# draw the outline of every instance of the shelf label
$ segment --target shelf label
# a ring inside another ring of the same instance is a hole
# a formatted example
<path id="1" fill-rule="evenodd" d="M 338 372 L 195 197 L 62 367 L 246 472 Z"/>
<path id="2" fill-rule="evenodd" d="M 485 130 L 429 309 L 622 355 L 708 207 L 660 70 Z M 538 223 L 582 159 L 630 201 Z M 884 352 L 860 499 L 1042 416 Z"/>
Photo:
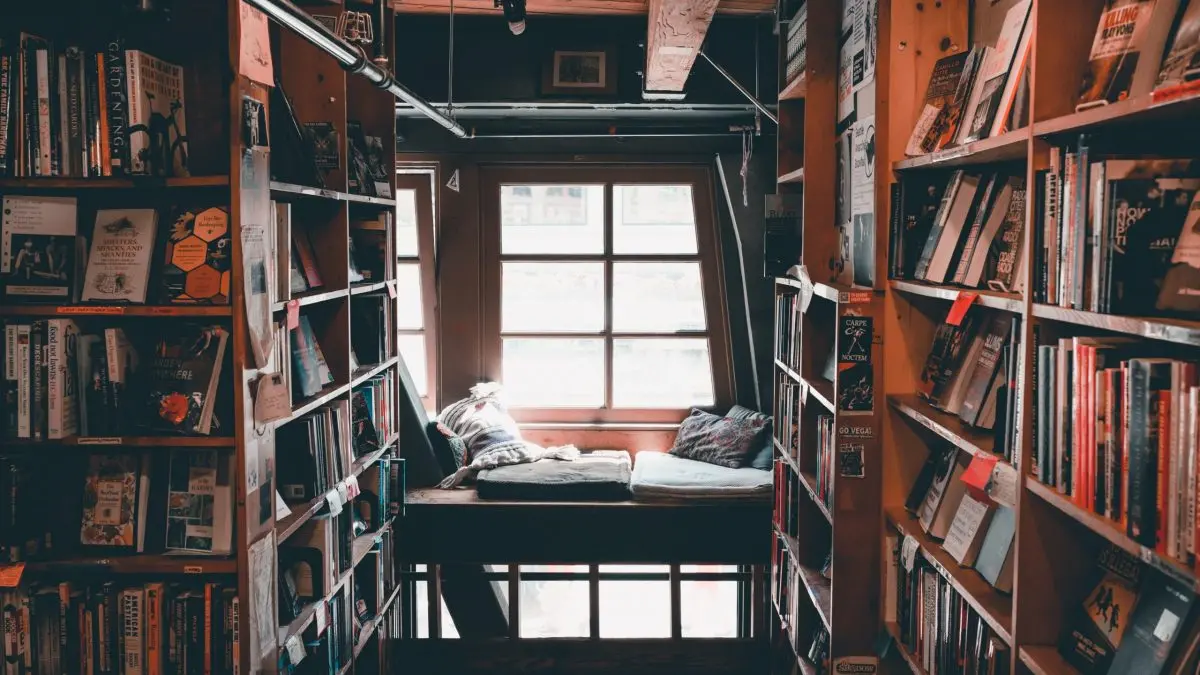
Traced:
<path id="1" fill-rule="evenodd" d="M 94 306 L 79 305 L 75 306 L 61 306 L 56 308 L 57 314 L 70 315 L 124 315 L 126 312 L 126 307 L 122 306 Z"/>
<path id="2" fill-rule="evenodd" d="M 901 563 L 906 571 L 911 572 L 914 567 L 917 552 L 919 548 L 919 542 L 911 535 L 906 535 L 901 547 Z"/>
<path id="3" fill-rule="evenodd" d="M 286 308 L 286 324 L 288 330 L 296 330 L 299 326 L 299 301 L 295 299 L 288 301 Z"/>
<path id="4" fill-rule="evenodd" d="M 960 291 L 957 296 L 945 320 L 946 324 L 953 326 L 960 326 L 967 312 L 970 307 L 978 297 L 978 293 L 964 291 Z"/>
<path id="5" fill-rule="evenodd" d="M 285 642 L 291 665 L 295 666 L 302 662 L 306 655 L 306 651 L 304 645 L 299 636 L 293 635 Z"/>
<path id="6" fill-rule="evenodd" d="M 0 565 L 0 587 L 5 588 L 16 588 L 20 585 L 25 567 L 25 562 L 21 562 L 13 564 Z"/>
<path id="7" fill-rule="evenodd" d="M 79 437 L 76 441 L 76 445 L 120 445 L 124 442 L 122 437 Z"/>
<path id="8" fill-rule="evenodd" d="M 331 490 L 326 495 L 326 500 L 328 504 L 331 515 L 336 516 L 340 514 L 344 504 L 344 500 L 338 490 Z"/>
<path id="9" fill-rule="evenodd" d="M 838 675 L 871 675 L 878 672 L 879 658 L 872 656 L 849 656 L 835 659 L 832 672 Z"/>
<path id="10" fill-rule="evenodd" d="M 361 489 L 356 475 L 351 475 L 346 481 L 347 493 L 349 498 L 355 498 L 361 494 Z"/>
<path id="11" fill-rule="evenodd" d="M 203 574 L 203 567 L 199 565 L 185 565 L 183 568 L 183 574 Z"/>

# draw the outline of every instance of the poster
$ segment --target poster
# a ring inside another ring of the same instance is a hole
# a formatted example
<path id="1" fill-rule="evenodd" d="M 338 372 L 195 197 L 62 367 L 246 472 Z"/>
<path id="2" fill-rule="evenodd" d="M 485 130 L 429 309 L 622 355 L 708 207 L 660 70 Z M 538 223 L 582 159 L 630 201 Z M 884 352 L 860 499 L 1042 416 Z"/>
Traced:
<path id="1" fill-rule="evenodd" d="M 274 335 L 269 287 L 272 280 L 276 279 L 274 248 L 270 239 L 274 238 L 275 227 L 270 198 L 269 150 L 263 147 L 248 148 L 243 155 L 241 181 L 242 195 L 239 224 L 242 266 L 241 274 L 244 288 L 244 310 L 254 361 L 257 368 L 265 368 L 273 351 Z"/>
<path id="2" fill-rule="evenodd" d="M 274 86 L 273 66 L 267 18 L 262 12 L 243 1 L 240 5 L 240 45 L 239 74 L 266 86 Z"/>
<path id="3" fill-rule="evenodd" d="M 839 412 L 870 414 L 874 408 L 874 378 L 872 358 L 873 318 L 854 314 L 839 316 L 837 340 L 838 377 L 837 382 L 837 407 Z"/>
<path id="4" fill-rule="evenodd" d="M 876 139 L 875 118 L 872 116 L 856 121 L 850 132 L 851 165 L 850 194 L 850 235 L 852 278 L 855 286 L 874 287 L 875 259 L 875 215 L 874 210 Z"/>
<path id="5" fill-rule="evenodd" d="M 846 39 L 842 44 L 839 50 L 839 66 L 837 84 L 837 95 L 838 99 L 837 121 L 839 125 L 849 120 L 854 111 L 853 63 L 854 59 L 851 41 Z"/>

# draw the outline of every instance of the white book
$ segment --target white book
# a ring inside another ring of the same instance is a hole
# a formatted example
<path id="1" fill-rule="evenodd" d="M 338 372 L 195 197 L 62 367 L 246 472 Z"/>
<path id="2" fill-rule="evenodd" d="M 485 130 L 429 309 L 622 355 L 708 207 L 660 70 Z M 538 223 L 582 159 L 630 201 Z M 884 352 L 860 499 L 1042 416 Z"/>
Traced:
<path id="1" fill-rule="evenodd" d="M 965 175 L 949 209 L 932 253 L 924 279 L 932 283 L 939 284 L 945 283 L 947 274 L 958 243 L 962 236 L 963 230 L 967 225 L 980 183 L 980 177 L 976 175 Z"/>
<path id="2" fill-rule="evenodd" d="M 145 675 L 144 622 L 145 592 L 143 588 L 131 588 L 123 591 L 121 597 L 121 628 L 124 639 L 124 652 L 122 656 L 123 668 L 123 675 Z"/>
<path id="3" fill-rule="evenodd" d="M 90 431 L 89 422 L 88 392 L 92 384 L 92 351 L 95 345 L 101 342 L 101 338 L 96 335 L 80 335 L 78 339 L 78 345 L 76 349 L 76 372 L 77 412 L 78 421 L 76 433 L 81 436 L 88 436 Z"/>
<path id="4" fill-rule="evenodd" d="M 38 134 L 39 154 L 36 174 L 40 176 L 53 176 L 51 158 L 52 144 L 51 139 L 50 92 L 50 76 L 49 53 L 47 49 L 38 49 L 35 56 L 36 68 L 36 88 L 38 115 Z"/>
<path id="5" fill-rule="evenodd" d="M 157 212 L 153 209 L 105 209 L 97 211 L 82 293 L 82 301 L 92 301 L 142 304 L 147 301 L 147 288 L 158 223 Z"/>
<path id="6" fill-rule="evenodd" d="M 129 105 L 129 147 L 131 163 L 130 172 L 135 175 L 188 176 L 186 159 L 187 151 L 184 99 L 184 69 L 142 51 L 130 49 L 125 52 L 127 80 L 127 98 Z M 149 128 L 155 115 L 160 116 L 166 145 L 155 154 L 151 152 L 155 144 L 151 142 Z"/>
<path id="7" fill-rule="evenodd" d="M 48 438 L 53 439 L 63 439 L 78 433 L 78 403 L 80 396 L 79 382 L 76 375 L 79 341 L 79 331 L 75 323 L 67 319 L 52 319 L 47 322 L 47 379 L 48 401 Z"/>

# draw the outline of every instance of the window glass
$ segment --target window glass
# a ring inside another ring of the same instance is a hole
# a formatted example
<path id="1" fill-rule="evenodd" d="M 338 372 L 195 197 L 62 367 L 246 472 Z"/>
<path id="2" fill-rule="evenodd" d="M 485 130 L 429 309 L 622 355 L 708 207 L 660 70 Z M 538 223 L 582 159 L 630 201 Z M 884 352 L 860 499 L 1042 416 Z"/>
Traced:
<path id="1" fill-rule="evenodd" d="M 398 264 L 396 272 L 396 280 L 398 301 L 397 320 L 397 325 L 400 330 L 414 329 L 419 330 L 424 327 L 423 308 L 423 300 L 421 284 L 420 264 L 416 262 Z"/>
<path id="2" fill-rule="evenodd" d="M 604 264 L 600 262 L 507 262 L 503 264 L 502 283 L 502 330 L 506 332 L 600 332 L 604 327 Z"/>
<path id="3" fill-rule="evenodd" d="M 682 638 L 737 638 L 737 617 L 738 597 L 736 581 L 680 581 L 680 602 Z"/>
<path id="4" fill-rule="evenodd" d="M 700 266 L 698 262 L 651 262 L 613 263 L 613 330 L 619 332 L 649 332 L 704 331 L 705 319 Z"/>
<path id="5" fill-rule="evenodd" d="M 706 338 L 624 338 L 613 340 L 613 402 L 615 407 L 630 408 L 681 408 L 712 405 L 714 401 L 713 385 L 708 342 Z"/>
<path id="6" fill-rule="evenodd" d="M 698 252 L 692 192 L 690 185 L 615 185 L 613 189 L 613 251 L 619 254 L 694 254 Z"/>
<path id="7" fill-rule="evenodd" d="M 668 581 L 601 581 L 599 587 L 600 623 L 600 638 L 667 638 L 671 637 L 670 616 L 670 590 Z"/>
<path id="8" fill-rule="evenodd" d="M 604 185 L 567 186 L 557 185 L 503 185 L 500 190 L 501 246 L 502 254 L 602 254 L 604 250 Z"/>
<path id="9" fill-rule="evenodd" d="M 604 404 L 604 340 L 597 338 L 502 338 L 503 380 L 507 403 L 517 406 L 540 407 L 598 407 Z"/>
<path id="10" fill-rule="evenodd" d="M 418 191 L 411 189 L 397 189 L 396 194 L 396 231 L 397 235 L 396 244 L 396 255 L 402 257 L 416 257 L 418 253 L 418 242 L 417 233 L 418 221 L 416 200 Z"/>
<path id="11" fill-rule="evenodd" d="M 425 338 L 424 334 L 400 334 L 397 339 L 397 344 L 400 354 L 418 392 L 421 397 L 428 395 L 426 349 Z"/>

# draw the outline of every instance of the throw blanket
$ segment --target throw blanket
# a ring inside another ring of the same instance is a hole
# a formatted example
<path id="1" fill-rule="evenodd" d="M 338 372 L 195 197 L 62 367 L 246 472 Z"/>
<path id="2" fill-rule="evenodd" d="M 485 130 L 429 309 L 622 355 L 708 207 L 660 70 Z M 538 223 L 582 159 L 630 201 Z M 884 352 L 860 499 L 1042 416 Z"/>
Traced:
<path id="1" fill-rule="evenodd" d="M 481 471 L 478 476 L 476 487 L 479 498 L 485 499 L 550 501 L 624 501 L 630 499 L 631 460 L 626 451 L 600 451 L 582 453 L 576 461 L 568 462 L 545 460 Z"/>
<path id="2" fill-rule="evenodd" d="M 480 470 L 531 462 L 546 458 L 572 460 L 578 457 L 578 449 L 572 445 L 544 448 L 524 441 L 516 424 L 499 398 L 500 385 L 496 383 L 482 383 L 472 387 L 470 397 L 447 406 L 438 419 L 462 438 L 467 446 L 468 463 L 440 482 L 439 487 L 452 488 L 475 476 Z"/>
<path id="3" fill-rule="evenodd" d="M 642 451 L 637 454 L 633 472 L 631 489 L 635 500 L 647 501 L 678 500 L 691 501 L 728 500 L 747 501 L 770 501 L 773 494 L 773 472 L 746 467 L 730 468 L 652 451 Z"/>

